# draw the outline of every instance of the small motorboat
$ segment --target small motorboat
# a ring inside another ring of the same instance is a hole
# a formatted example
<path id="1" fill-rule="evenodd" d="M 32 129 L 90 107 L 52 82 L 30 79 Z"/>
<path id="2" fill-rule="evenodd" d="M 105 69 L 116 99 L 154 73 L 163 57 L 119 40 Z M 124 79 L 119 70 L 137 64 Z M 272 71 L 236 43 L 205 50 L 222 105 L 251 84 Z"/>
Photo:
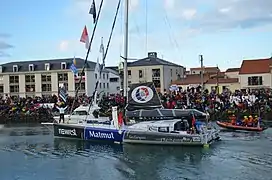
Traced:
<path id="1" fill-rule="evenodd" d="M 259 132 L 263 131 L 267 129 L 268 128 L 263 126 L 255 127 L 251 127 L 240 125 L 233 125 L 232 123 L 228 122 L 223 122 L 217 121 L 216 124 L 222 128 L 230 130 L 244 131 Z"/>

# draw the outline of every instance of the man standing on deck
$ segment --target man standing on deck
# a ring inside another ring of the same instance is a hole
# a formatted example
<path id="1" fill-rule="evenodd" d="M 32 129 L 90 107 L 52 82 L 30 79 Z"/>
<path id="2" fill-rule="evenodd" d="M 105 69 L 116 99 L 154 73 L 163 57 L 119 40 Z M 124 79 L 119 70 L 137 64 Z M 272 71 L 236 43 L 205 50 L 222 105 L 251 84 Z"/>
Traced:
<path id="1" fill-rule="evenodd" d="M 60 124 L 62 119 L 63 123 L 65 122 L 64 118 L 65 110 L 66 110 L 68 106 L 64 107 L 66 105 L 62 104 L 61 105 L 60 107 L 57 106 L 58 111 L 59 109 L 60 117 L 59 122 Z"/>

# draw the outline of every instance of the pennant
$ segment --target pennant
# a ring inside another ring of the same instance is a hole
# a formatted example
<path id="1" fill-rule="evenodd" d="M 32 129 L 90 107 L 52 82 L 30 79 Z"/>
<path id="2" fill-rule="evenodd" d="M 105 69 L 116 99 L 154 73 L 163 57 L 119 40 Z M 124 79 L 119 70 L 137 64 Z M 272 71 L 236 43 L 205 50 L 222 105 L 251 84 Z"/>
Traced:
<path id="1" fill-rule="evenodd" d="M 86 25 L 85 24 L 80 40 L 80 42 L 85 43 L 85 48 L 88 49 L 89 47 L 89 37 Z"/>
<path id="2" fill-rule="evenodd" d="M 93 22 L 95 25 L 96 21 L 96 13 L 95 0 L 93 0 L 91 7 L 89 11 L 89 15 L 90 13 L 93 17 Z"/>
<path id="3" fill-rule="evenodd" d="M 101 60 L 103 60 L 102 65 L 102 69 L 104 69 L 105 65 L 105 60 L 104 55 L 105 57 L 104 51 L 105 53 L 103 42 L 103 36 L 101 39 L 100 51 L 99 49 L 100 53 L 104 54 L 103 55 L 103 59 Z"/>

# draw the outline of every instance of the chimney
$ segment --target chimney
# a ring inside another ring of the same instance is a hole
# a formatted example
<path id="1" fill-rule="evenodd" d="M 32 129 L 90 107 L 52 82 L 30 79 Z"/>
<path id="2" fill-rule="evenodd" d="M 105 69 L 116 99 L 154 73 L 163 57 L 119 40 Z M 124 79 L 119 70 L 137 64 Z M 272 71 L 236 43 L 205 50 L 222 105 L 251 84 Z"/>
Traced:
<path id="1" fill-rule="evenodd" d="M 148 57 L 157 58 L 157 52 L 148 52 Z"/>

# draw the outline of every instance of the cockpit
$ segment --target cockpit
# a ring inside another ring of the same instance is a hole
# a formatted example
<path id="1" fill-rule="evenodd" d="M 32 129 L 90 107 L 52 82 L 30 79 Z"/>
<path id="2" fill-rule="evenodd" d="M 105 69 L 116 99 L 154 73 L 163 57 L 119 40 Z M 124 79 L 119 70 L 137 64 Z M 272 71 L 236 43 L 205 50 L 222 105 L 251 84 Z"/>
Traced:
<path id="1" fill-rule="evenodd" d="M 189 130 L 190 126 L 189 128 L 189 124 L 187 120 L 185 119 L 181 119 L 183 120 L 179 121 L 174 124 L 174 131 L 185 131 Z"/>

